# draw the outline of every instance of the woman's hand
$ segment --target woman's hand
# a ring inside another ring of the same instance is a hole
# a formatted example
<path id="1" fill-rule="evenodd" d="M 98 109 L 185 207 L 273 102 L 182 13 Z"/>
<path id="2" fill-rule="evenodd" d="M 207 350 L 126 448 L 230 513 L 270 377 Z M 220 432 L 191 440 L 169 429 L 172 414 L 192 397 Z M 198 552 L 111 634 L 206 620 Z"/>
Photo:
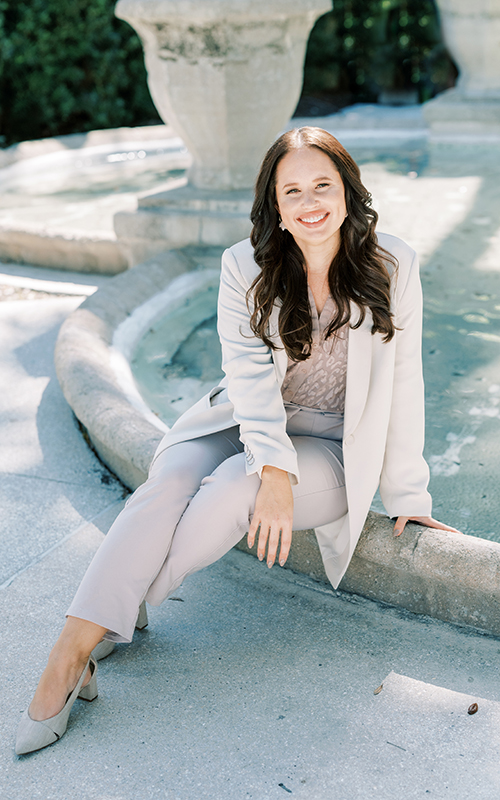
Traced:
<path id="1" fill-rule="evenodd" d="M 265 556 L 267 543 L 267 564 L 270 569 L 273 565 L 276 557 L 280 535 L 281 539 L 279 562 L 282 567 L 285 563 L 290 549 L 292 537 L 293 509 L 293 496 L 289 477 L 287 472 L 271 466 L 265 466 L 262 471 L 261 486 L 258 492 L 254 512 L 247 539 L 249 548 L 253 547 L 257 532 L 260 528 L 257 553 L 259 560 L 263 560 Z"/>
<path id="2" fill-rule="evenodd" d="M 398 516 L 393 532 L 395 537 L 397 537 L 401 535 L 408 521 L 415 522 L 426 527 L 449 531 L 459 533 L 463 533 L 452 527 L 442 523 L 428 516 L 422 516 L 408 517 Z"/>

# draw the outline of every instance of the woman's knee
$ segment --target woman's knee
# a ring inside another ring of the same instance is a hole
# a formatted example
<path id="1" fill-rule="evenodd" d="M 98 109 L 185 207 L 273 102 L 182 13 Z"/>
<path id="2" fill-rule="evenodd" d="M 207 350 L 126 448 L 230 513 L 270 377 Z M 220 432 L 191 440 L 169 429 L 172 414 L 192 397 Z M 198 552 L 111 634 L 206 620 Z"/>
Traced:
<path id="1" fill-rule="evenodd" d="M 166 502 L 170 498 L 192 497 L 199 488 L 202 476 L 197 475 L 195 464 L 183 462 L 162 464 L 151 470 L 147 479 L 126 501 L 126 508 L 138 503 L 151 502 Z"/>
<path id="2" fill-rule="evenodd" d="M 231 504 L 234 499 L 242 506 L 254 506 L 256 494 L 260 486 L 260 480 L 257 474 L 246 475 L 245 455 L 241 453 L 227 459 L 221 464 L 209 475 L 202 479 L 200 489 L 200 496 L 204 490 L 209 490 L 211 495 L 217 498 L 218 502 L 224 502 L 225 497 Z"/>

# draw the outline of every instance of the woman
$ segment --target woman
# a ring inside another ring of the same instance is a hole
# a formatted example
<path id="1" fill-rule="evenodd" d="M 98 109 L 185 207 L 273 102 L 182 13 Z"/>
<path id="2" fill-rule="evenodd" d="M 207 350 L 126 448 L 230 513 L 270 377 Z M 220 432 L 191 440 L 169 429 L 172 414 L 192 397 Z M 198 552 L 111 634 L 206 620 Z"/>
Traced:
<path id="1" fill-rule="evenodd" d="M 90 700 L 96 696 L 96 662 L 89 654 L 101 641 L 131 641 L 139 606 L 145 600 L 157 606 L 190 574 L 222 556 L 247 533 L 250 548 L 258 535 L 258 557 L 272 567 L 277 557 L 282 566 L 288 557 L 293 529 L 315 528 L 328 577 L 336 588 L 348 565 L 378 485 L 388 516 L 397 517 L 394 531 L 399 537 L 409 519 L 430 527 L 455 530 L 432 519 L 427 466 L 422 456 L 424 428 L 421 358 L 421 295 L 416 254 L 398 238 L 375 233 L 376 217 L 354 161 L 334 137 L 319 128 L 303 128 L 283 134 L 268 151 L 257 179 L 251 239 L 228 249 L 223 257 L 218 316 L 225 380 L 177 421 L 158 447 L 147 482 L 134 493 L 112 527 L 84 577 L 31 704 L 20 722 L 15 752 L 26 753 L 54 743 L 65 732 L 69 711 L 77 696 Z"/>

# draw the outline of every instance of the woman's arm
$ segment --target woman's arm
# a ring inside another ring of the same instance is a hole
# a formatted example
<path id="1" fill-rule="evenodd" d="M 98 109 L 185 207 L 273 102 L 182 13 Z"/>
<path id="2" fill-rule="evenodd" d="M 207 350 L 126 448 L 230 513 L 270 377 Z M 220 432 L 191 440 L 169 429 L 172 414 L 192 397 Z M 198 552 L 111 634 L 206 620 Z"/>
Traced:
<path id="1" fill-rule="evenodd" d="M 288 557 L 292 537 L 293 501 L 291 482 L 297 483 L 299 475 L 296 452 L 286 432 L 286 415 L 271 350 L 249 328 L 250 315 L 246 301 L 246 293 L 258 270 L 252 258 L 253 274 L 246 280 L 233 252 L 229 250 L 223 254 L 218 313 L 218 328 L 222 350 L 222 365 L 228 379 L 228 396 L 234 407 L 233 417 L 240 428 L 240 437 L 245 449 L 247 474 L 257 472 L 262 479 L 248 536 L 248 543 L 251 548 L 258 533 L 258 556 L 261 561 L 267 553 L 267 563 L 270 568 L 275 560 L 281 539 L 279 561 L 282 566 Z"/>
<path id="2" fill-rule="evenodd" d="M 417 256 L 414 252 L 409 268 L 405 269 L 401 261 L 397 277 L 396 309 L 394 322 L 396 326 L 395 355 L 392 396 L 384 459 L 380 481 L 380 495 L 390 517 L 405 516 L 429 516 L 431 511 L 432 501 L 427 489 L 429 478 L 429 470 L 423 456 L 425 430 L 424 409 L 424 389 L 421 352 L 422 344 L 422 297 Z"/>
<path id="3" fill-rule="evenodd" d="M 395 322 L 398 329 L 396 333 L 396 352 L 392 402 L 385 455 L 380 484 L 380 491 L 383 502 L 390 517 L 398 517 L 393 531 L 395 536 L 401 535 L 408 521 L 414 521 L 424 526 L 457 532 L 456 529 L 437 521 L 430 516 L 432 500 L 427 488 L 429 477 L 429 469 L 423 457 L 425 430 L 424 406 L 425 402 L 421 352 L 422 346 L 422 293 L 419 275 L 418 257 L 414 254 L 405 285 L 401 290 Z"/>
<path id="4" fill-rule="evenodd" d="M 250 315 L 246 302 L 246 293 L 258 269 L 254 262 L 249 246 L 249 252 L 244 251 L 239 258 L 252 259 L 251 265 L 242 265 L 250 276 L 246 279 L 231 249 L 223 253 L 218 312 L 218 328 L 222 351 L 222 367 L 228 379 L 228 396 L 234 407 L 233 416 L 240 429 L 240 437 L 245 449 L 247 474 L 256 472 L 261 476 L 264 465 L 272 466 L 289 473 L 291 482 L 297 483 L 299 475 L 296 452 L 286 432 L 286 415 L 271 350 L 250 329 Z"/>

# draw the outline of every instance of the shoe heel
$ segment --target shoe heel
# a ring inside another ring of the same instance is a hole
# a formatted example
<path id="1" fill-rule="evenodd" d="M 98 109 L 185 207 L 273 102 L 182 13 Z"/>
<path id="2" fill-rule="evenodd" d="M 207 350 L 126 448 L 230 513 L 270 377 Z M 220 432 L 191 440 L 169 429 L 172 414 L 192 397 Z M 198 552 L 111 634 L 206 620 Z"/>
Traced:
<path id="1" fill-rule="evenodd" d="M 138 616 L 135 624 L 135 628 L 141 630 L 148 626 L 148 618 L 145 600 L 140 604 Z"/>
<path id="2" fill-rule="evenodd" d="M 113 641 L 102 639 L 96 646 L 93 650 L 91 654 L 96 661 L 102 660 L 112 653 L 115 647 L 115 643 Z"/>
<path id="3" fill-rule="evenodd" d="M 83 687 L 78 694 L 78 698 L 82 699 L 86 701 L 90 702 L 97 698 L 98 694 L 97 685 L 97 665 L 95 661 L 91 658 L 89 665 L 92 672 L 91 678 L 88 684 Z"/>

